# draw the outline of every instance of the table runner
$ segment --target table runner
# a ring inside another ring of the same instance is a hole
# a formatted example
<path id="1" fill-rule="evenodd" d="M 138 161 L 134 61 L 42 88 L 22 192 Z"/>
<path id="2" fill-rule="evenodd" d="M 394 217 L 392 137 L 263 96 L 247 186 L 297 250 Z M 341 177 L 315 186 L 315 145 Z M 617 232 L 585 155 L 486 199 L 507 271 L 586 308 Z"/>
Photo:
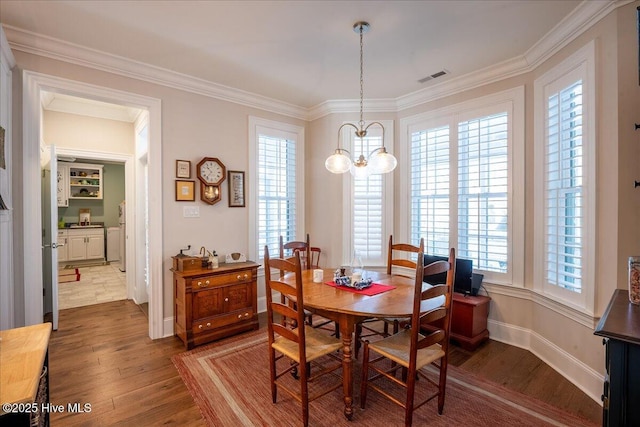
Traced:
<path id="1" fill-rule="evenodd" d="M 329 281 L 327 282 L 323 282 L 327 285 L 338 288 L 342 290 L 364 295 L 371 296 L 386 292 L 392 290 L 396 288 L 396 286 L 376 283 L 372 283 L 370 287 L 360 290 L 353 288 L 338 285 L 333 281 Z"/>

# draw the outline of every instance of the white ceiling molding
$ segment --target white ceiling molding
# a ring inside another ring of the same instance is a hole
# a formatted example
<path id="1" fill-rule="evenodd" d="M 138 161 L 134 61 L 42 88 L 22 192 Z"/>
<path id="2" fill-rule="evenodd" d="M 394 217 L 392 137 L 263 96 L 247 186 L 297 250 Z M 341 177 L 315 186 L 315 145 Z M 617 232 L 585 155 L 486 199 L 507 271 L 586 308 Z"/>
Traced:
<path id="1" fill-rule="evenodd" d="M 43 92 L 42 101 L 42 107 L 46 110 L 74 114 L 80 114 L 91 117 L 113 120 L 130 123 L 134 123 L 142 111 L 141 109 L 83 98 L 63 94 L 48 92 Z"/>
<path id="2" fill-rule="evenodd" d="M 311 108 L 302 107 L 172 71 L 41 35 L 6 25 L 5 32 L 11 48 L 18 51 L 41 56 L 169 87 L 303 120 L 314 120 L 329 114 L 360 111 L 358 100 L 328 100 Z M 633 0 L 620 0 L 616 2 L 598 2 L 584 1 L 558 25 L 523 55 L 478 71 L 439 83 L 394 99 L 365 100 L 367 112 L 397 112 L 447 96 L 531 71 L 544 61 L 616 8 L 628 4 Z"/>

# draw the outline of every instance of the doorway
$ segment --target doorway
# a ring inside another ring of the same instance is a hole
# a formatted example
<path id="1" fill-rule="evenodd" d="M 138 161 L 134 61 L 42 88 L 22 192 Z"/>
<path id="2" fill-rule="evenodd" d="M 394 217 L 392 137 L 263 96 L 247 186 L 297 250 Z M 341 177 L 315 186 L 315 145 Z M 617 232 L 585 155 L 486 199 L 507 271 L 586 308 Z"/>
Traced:
<path id="1" fill-rule="evenodd" d="M 165 331 L 165 322 L 163 318 L 162 254 L 161 133 L 161 119 L 160 100 L 119 91 L 32 72 L 23 71 L 23 104 L 24 112 L 23 121 L 24 156 L 23 160 L 24 210 L 23 215 L 24 259 L 41 259 L 41 232 L 42 228 L 40 190 L 40 143 L 42 138 L 40 126 L 42 118 L 41 97 L 43 92 L 54 92 L 147 110 L 149 114 L 148 181 L 149 245 L 149 336 L 153 339 L 172 334 L 172 330 Z M 43 310 L 42 285 L 42 266 L 25 262 L 23 272 L 25 287 L 24 297 L 25 325 L 41 323 Z M 120 159 L 126 162 L 125 171 L 132 178 L 127 180 L 127 197 L 132 207 L 136 192 L 135 168 L 132 159 Z M 127 251 L 135 257 L 141 256 L 136 249 L 135 239 L 127 239 Z M 127 213 L 127 221 L 132 224 L 136 216 L 131 208 Z M 132 274 L 126 281 L 133 284 L 134 279 Z"/>

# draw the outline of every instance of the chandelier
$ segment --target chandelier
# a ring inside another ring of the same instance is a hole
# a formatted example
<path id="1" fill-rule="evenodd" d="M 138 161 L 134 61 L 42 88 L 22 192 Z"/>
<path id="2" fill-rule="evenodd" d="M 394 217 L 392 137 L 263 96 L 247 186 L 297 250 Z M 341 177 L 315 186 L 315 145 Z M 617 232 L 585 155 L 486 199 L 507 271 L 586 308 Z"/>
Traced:
<path id="1" fill-rule="evenodd" d="M 338 139 L 336 151 L 325 160 L 325 167 L 332 173 L 339 174 L 350 171 L 353 176 L 365 177 L 371 174 L 378 174 L 387 173 L 393 171 L 397 164 L 396 158 L 391 154 L 387 152 L 384 143 L 384 126 L 379 122 L 372 122 L 365 126 L 363 115 L 363 34 L 369 31 L 370 25 L 366 22 L 356 22 L 353 26 L 354 32 L 359 33 L 360 39 L 360 119 L 357 125 L 352 123 L 346 123 L 340 126 L 338 130 Z M 350 157 L 351 153 L 347 150 L 340 147 L 340 137 L 342 129 L 349 126 L 355 129 L 355 136 L 360 138 L 361 153 L 357 159 L 352 161 Z M 379 126 L 382 130 L 382 146 L 375 149 L 365 158 L 364 153 L 364 139 L 367 135 L 368 129 L 374 125 Z"/>

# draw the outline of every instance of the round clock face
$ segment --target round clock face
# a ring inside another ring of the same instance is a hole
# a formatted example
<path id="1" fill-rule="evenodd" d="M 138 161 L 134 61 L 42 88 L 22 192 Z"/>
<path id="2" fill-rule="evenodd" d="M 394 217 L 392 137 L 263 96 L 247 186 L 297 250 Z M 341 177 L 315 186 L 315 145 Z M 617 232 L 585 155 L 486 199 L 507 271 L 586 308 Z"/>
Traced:
<path id="1" fill-rule="evenodd" d="M 218 159 L 212 158 L 204 158 L 198 165 L 197 171 L 199 179 L 204 183 L 210 185 L 216 184 L 217 185 L 221 183 L 225 178 L 225 170 L 224 166 Z"/>

